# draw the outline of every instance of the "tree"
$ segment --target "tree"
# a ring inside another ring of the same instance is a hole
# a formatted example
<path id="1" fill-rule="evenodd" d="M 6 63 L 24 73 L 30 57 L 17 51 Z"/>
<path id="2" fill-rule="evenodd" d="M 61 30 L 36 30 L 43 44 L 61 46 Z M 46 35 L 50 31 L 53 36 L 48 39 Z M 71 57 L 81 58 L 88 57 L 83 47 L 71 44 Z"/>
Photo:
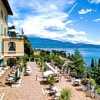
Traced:
<path id="1" fill-rule="evenodd" d="M 98 64 L 99 69 L 100 67 L 100 59 L 99 57 Z"/>
<path id="2" fill-rule="evenodd" d="M 96 60 L 94 61 L 94 65 L 95 66 L 91 67 L 91 71 L 90 74 L 91 72 L 91 77 L 95 80 L 98 85 L 100 85 L 100 59 L 98 60 L 98 64 Z"/>
<path id="3" fill-rule="evenodd" d="M 72 70 L 76 71 L 77 75 L 77 76 L 81 77 L 84 73 L 85 69 L 84 61 L 83 58 L 78 50 L 76 50 L 73 55 L 71 59 L 73 63 L 73 66 L 71 70 L 74 71 Z"/>
<path id="4" fill-rule="evenodd" d="M 50 62 L 51 61 L 50 56 L 50 52 L 48 51 L 41 50 L 40 53 L 40 57 L 43 57 L 44 58 L 44 62 Z"/>
<path id="5" fill-rule="evenodd" d="M 60 59 L 61 58 L 57 55 L 55 55 L 53 61 L 54 61 L 56 66 L 58 66 L 58 68 L 62 69 L 62 65 L 64 64 L 64 60 Z"/>
<path id="6" fill-rule="evenodd" d="M 91 74 L 92 78 L 96 79 L 95 78 L 95 77 L 96 73 L 95 75 L 96 69 L 96 64 L 95 66 L 96 63 L 96 59 L 95 61 L 92 57 L 91 64 Z"/>
<path id="7" fill-rule="evenodd" d="M 33 50 L 32 45 L 26 36 L 24 34 L 24 53 L 28 55 L 28 57 L 31 57 L 32 53 L 33 55 Z"/>
<path id="8" fill-rule="evenodd" d="M 92 57 L 91 64 L 91 68 L 94 68 L 95 67 L 95 63 L 93 58 Z"/>

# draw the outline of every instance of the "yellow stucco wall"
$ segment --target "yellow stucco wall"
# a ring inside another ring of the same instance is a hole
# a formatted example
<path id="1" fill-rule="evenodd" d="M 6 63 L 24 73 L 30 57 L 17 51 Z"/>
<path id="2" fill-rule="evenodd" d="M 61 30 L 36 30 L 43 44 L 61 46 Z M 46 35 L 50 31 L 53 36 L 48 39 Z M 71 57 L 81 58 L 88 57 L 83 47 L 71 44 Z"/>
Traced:
<path id="1" fill-rule="evenodd" d="M 0 31 L 0 35 L 3 34 L 1 35 L 7 35 L 8 27 L 8 20 L 7 22 L 8 18 L 8 14 L 6 9 L 1 0 L 0 1 L 0 30 L 1 30 L 2 27 L 3 32 L 2 30 L 2 34 L 1 31 Z M 3 14 L 3 19 L 1 15 L 1 14 L 1 10 Z"/>
<path id="2" fill-rule="evenodd" d="M 15 39 L 17 38 L 12 39 L 8 38 L 4 38 L 3 41 L 4 46 L 3 49 L 3 53 L 4 57 L 13 57 L 24 56 L 24 40 L 22 39 Z M 14 52 L 9 51 L 9 45 L 8 47 L 9 42 L 15 42 L 16 46 L 16 51 Z"/>
<path id="3" fill-rule="evenodd" d="M 2 40 L 5 35 L 6 37 L 8 30 L 8 14 L 6 9 L 4 5 L 1 0 L 0 1 L 0 57 L 3 56 L 2 51 L 3 53 L 2 49 L 3 47 L 3 43 L 2 45 L 3 40 Z M 1 11 L 3 13 L 3 17 L 1 13 Z"/>

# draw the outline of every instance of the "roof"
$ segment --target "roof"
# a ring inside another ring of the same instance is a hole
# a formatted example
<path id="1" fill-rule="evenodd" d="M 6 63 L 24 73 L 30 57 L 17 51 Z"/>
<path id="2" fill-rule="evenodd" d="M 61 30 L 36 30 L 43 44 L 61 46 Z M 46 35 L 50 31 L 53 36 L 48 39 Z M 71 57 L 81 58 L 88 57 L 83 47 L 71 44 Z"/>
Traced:
<path id="1" fill-rule="evenodd" d="M 10 7 L 8 0 L 1 0 L 6 8 L 6 9 L 8 13 L 8 15 L 13 15 L 13 13 Z"/>

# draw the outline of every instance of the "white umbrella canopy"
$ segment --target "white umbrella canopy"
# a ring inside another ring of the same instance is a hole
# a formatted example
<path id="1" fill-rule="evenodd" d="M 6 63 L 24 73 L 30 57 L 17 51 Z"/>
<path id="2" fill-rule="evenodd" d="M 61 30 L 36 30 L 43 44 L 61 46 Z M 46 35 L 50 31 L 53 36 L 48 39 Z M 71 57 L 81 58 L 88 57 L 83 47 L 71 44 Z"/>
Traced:
<path id="1" fill-rule="evenodd" d="M 46 77 L 48 77 L 50 75 L 54 75 L 54 72 L 50 70 L 48 71 L 43 72 L 43 76 Z"/>

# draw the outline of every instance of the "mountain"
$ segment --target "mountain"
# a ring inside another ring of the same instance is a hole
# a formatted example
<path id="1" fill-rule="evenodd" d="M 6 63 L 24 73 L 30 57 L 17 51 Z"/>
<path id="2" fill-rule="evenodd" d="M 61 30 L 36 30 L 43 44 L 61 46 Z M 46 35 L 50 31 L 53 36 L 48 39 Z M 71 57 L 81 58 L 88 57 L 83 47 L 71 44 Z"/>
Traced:
<path id="1" fill-rule="evenodd" d="M 46 38 L 32 37 L 28 37 L 31 43 L 32 43 L 32 47 L 35 48 L 100 48 L 100 45 L 88 44 L 83 43 L 79 43 L 75 44 L 70 42 L 63 42 L 55 40 L 45 39 Z"/>

